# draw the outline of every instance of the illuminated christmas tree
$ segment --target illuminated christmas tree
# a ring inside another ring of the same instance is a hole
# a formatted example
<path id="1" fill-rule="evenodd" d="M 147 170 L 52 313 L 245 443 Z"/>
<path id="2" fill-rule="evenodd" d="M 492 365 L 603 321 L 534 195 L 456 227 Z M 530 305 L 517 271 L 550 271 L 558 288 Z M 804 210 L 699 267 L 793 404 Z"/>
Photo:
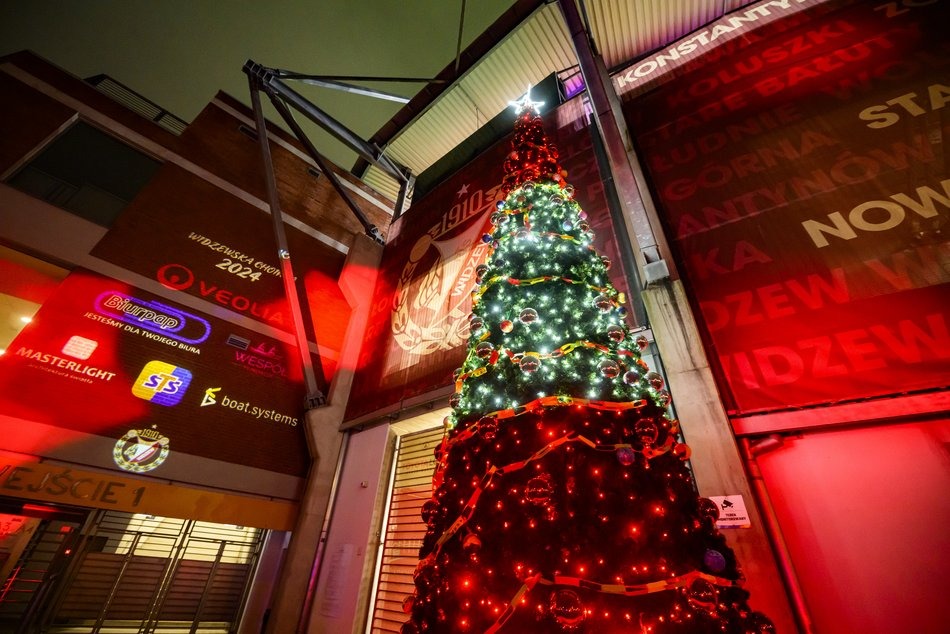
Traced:
<path id="1" fill-rule="evenodd" d="M 670 397 L 659 374 L 649 371 L 640 354 L 648 341 L 633 336 L 624 319 L 624 299 L 608 281 L 609 261 L 593 249 L 591 230 L 559 165 L 557 150 L 548 143 L 529 94 L 520 101 L 511 152 L 505 162 L 504 195 L 490 219 L 492 230 L 482 238 L 493 247 L 485 263 L 478 268 L 466 361 L 458 373 L 446 437 L 438 450 L 432 497 L 421 510 L 428 527 L 414 577 L 416 589 L 404 606 L 411 616 L 402 633 L 562 632 L 566 633 L 771 632 L 774 627 L 764 615 L 750 611 L 736 558 L 717 529 L 718 505 L 696 493 L 687 463 L 691 450 L 680 440 L 678 424 L 667 411 Z"/>

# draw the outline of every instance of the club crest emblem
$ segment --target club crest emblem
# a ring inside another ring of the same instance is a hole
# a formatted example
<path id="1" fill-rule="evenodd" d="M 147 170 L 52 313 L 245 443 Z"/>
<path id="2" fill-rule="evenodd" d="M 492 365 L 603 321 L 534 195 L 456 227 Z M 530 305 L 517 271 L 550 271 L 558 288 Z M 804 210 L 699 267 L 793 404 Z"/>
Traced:
<path id="1" fill-rule="evenodd" d="M 489 247 L 480 240 L 484 230 L 484 217 L 480 209 L 463 220 L 449 225 L 443 220 L 418 239 L 413 246 L 396 286 L 391 317 L 391 327 L 394 341 L 403 351 L 421 356 L 455 348 L 464 344 L 469 334 L 468 315 L 471 303 L 471 293 L 475 283 L 475 268 L 485 257 Z M 460 224 L 470 221 L 460 232 Z"/>
<path id="2" fill-rule="evenodd" d="M 113 451 L 113 457 L 117 466 L 123 470 L 138 473 L 148 472 L 160 466 L 166 459 L 169 453 L 169 439 L 154 429 L 131 429 L 117 441 Z"/>

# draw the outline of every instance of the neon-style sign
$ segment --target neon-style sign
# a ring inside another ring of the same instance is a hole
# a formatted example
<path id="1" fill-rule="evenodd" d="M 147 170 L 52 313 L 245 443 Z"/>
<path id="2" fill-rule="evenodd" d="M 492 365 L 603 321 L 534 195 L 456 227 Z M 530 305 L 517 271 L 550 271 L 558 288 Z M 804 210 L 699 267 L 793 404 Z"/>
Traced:
<path id="1" fill-rule="evenodd" d="M 95 301 L 95 308 L 100 314 L 170 338 L 186 344 L 197 345 L 207 340 L 212 330 L 209 322 L 200 317 L 158 302 L 142 300 L 117 291 L 106 291 L 98 296 Z"/>

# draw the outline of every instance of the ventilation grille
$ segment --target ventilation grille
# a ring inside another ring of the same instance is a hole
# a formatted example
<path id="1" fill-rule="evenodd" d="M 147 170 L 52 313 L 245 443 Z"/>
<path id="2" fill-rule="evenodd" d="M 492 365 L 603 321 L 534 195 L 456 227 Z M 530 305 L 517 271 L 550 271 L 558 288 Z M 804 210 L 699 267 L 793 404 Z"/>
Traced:
<path id="1" fill-rule="evenodd" d="M 129 109 L 154 122 L 171 133 L 179 135 L 186 129 L 187 123 L 126 86 L 106 75 L 97 75 L 86 79 L 86 81 L 108 96 Z"/>

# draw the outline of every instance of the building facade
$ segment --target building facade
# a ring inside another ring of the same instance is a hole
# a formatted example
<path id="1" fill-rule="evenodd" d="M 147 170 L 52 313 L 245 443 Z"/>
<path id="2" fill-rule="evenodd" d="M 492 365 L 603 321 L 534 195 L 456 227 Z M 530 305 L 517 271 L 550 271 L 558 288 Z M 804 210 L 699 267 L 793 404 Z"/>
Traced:
<path id="1" fill-rule="evenodd" d="M 0 156 L 5 282 L 35 317 L 1 357 L 4 552 L 0 626 L 12 632 L 125 623 L 131 632 L 159 630 L 171 623 L 196 623 L 196 631 L 398 632 L 424 527 L 417 513 L 430 494 L 432 456 L 463 350 L 481 227 L 496 199 L 506 145 L 504 138 L 432 188 L 390 226 L 389 202 L 343 173 L 365 213 L 388 235 L 385 250 L 372 244 L 294 143 L 277 133 L 271 141 L 314 364 L 329 404 L 305 411 L 298 352 L 289 333 L 251 116 L 236 100 L 221 94 L 181 134 L 171 133 L 31 55 L 16 55 L 0 64 L 6 137 Z M 744 567 L 753 607 L 771 615 L 779 632 L 940 632 L 946 621 L 940 574 L 947 565 L 950 345 L 947 326 L 948 80 L 947 3 L 763 2 L 741 9 L 599 79 L 610 104 L 607 112 L 584 94 L 553 108 L 544 119 L 604 253 L 614 262 L 612 283 L 630 296 L 631 320 L 650 339 L 649 362 L 666 376 L 701 494 L 722 504 L 720 526 Z M 96 180 L 65 159 L 97 147 L 98 158 L 77 161 L 121 178 Z"/>
<path id="2" fill-rule="evenodd" d="M 93 87 L 24 52 L 2 60 L 3 106 L 3 294 L 11 323 L 4 336 L 3 377 L 2 591 L 0 625 L 4 631 L 48 631 L 71 627 L 166 628 L 170 623 L 193 622 L 199 631 L 261 628 L 286 538 L 295 527 L 312 464 L 307 444 L 302 358 L 297 347 L 266 195 L 257 132 L 248 108 L 220 93 L 189 126 L 150 120 L 141 113 L 152 105 L 112 82 Z M 271 142 L 288 242 L 307 326 L 308 355 L 324 394 L 341 371 L 345 334 L 368 296 L 365 263 L 352 255 L 374 251 L 357 237 L 362 227 L 333 192 L 327 178 L 286 134 L 274 131 Z M 385 229 L 392 204 L 344 174 L 342 180 L 369 218 Z"/>

